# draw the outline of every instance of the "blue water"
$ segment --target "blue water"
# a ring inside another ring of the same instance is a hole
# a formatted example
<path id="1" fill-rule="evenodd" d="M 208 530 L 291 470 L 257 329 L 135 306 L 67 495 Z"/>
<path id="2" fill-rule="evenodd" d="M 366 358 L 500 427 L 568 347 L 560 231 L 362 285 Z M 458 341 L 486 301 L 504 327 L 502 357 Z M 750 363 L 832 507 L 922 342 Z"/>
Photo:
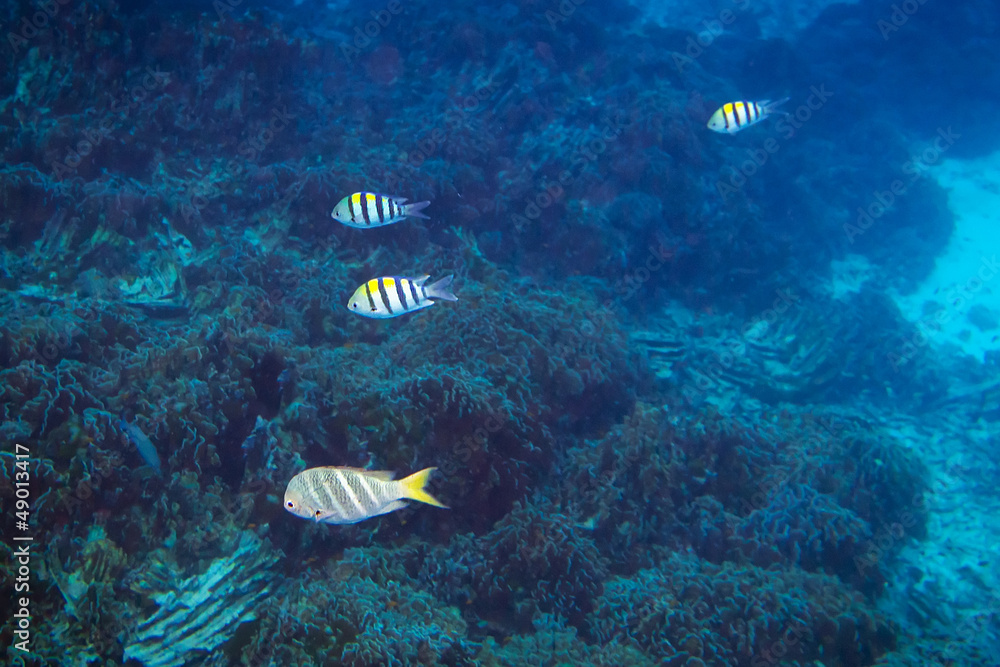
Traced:
<path id="1" fill-rule="evenodd" d="M 1000 433 L 1000 291 L 997 287 L 999 6 L 991 2 L 614 2 L 578 0 L 487 3 L 266 1 L 119 3 L 56 0 L 3 6 L 0 81 L 0 509 L 4 515 L 1 637 L 5 665 L 439 665 L 900 666 L 1000 664 L 1000 582 L 996 447 Z M 323 466 L 346 468 L 322 488 L 288 486 L 297 473 Z M 427 491 L 446 508 L 396 481 L 431 466 Z"/>

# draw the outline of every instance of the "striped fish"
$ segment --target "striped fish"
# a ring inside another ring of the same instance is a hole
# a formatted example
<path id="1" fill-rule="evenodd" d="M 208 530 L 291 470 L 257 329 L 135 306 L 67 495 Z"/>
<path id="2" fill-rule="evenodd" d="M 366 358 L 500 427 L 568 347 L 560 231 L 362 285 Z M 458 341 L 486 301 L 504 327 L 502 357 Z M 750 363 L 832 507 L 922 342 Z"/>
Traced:
<path id="1" fill-rule="evenodd" d="M 351 524 L 379 515 L 391 512 L 407 506 L 407 500 L 413 500 L 443 508 L 447 508 L 427 492 L 425 486 L 430 475 L 436 468 L 428 468 L 400 480 L 393 480 L 394 473 L 387 471 L 370 471 L 356 468 L 327 466 L 308 469 L 294 476 L 287 485 L 283 505 L 287 511 L 299 517 L 330 524 Z"/>
<path id="2" fill-rule="evenodd" d="M 757 102 L 740 101 L 728 103 L 717 109 L 708 122 L 707 127 L 716 132 L 733 134 L 744 128 L 762 121 L 774 112 L 778 106 L 788 101 L 787 97 L 777 101 L 764 100 Z"/>
<path id="3" fill-rule="evenodd" d="M 396 223 L 407 217 L 429 218 L 420 211 L 430 205 L 430 201 L 426 201 L 409 204 L 404 204 L 407 200 L 403 198 L 368 192 L 359 192 L 344 198 L 336 205 L 331 214 L 332 218 L 350 227 L 363 228 L 376 227 Z"/>
<path id="4" fill-rule="evenodd" d="M 449 275 L 426 287 L 423 285 L 429 276 L 425 275 L 418 278 L 388 276 L 371 279 L 356 289 L 349 301 L 347 306 L 349 310 L 365 317 L 382 319 L 394 317 L 433 305 L 436 298 L 451 301 L 457 301 L 457 297 L 449 290 L 454 276 Z"/>

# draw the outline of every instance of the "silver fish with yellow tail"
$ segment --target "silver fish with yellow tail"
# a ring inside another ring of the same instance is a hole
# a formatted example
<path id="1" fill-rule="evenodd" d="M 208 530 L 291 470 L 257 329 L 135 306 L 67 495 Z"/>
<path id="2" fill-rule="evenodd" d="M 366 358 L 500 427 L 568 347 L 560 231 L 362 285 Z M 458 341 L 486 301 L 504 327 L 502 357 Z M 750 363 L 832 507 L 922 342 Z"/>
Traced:
<path id="1" fill-rule="evenodd" d="M 361 228 L 377 227 L 396 223 L 408 217 L 428 218 L 429 217 L 419 212 L 430 205 L 429 201 L 406 204 L 406 198 L 368 192 L 359 192 L 344 198 L 336 205 L 331 214 L 332 218 L 350 227 Z"/>
<path id="2" fill-rule="evenodd" d="M 452 275 L 447 276 L 426 287 L 424 285 L 429 276 L 425 275 L 418 278 L 411 278 L 395 276 L 388 276 L 371 279 L 357 288 L 347 304 L 348 309 L 362 316 L 380 319 L 390 318 L 431 306 L 439 299 L 457 302 L 457 298 L 451 291 Z"/>
<path id="3" fill-rule="evenodd" d="M 283 505 L 287 511 L 299 517 L 330 524 L 353 524 L 372 517 L 398 510 L 408 505 L 407 500 L 413 500 L 443 508 L 447 508 L 425 490 L 425 486 L 430 475 L 436 468 L 427 468 L 400 480 L 393 480 L 394 473 L 387 471 L 372 471 L 348 467 L 327 466 L 308 469 L 294 476 L 287 485 Z"/>

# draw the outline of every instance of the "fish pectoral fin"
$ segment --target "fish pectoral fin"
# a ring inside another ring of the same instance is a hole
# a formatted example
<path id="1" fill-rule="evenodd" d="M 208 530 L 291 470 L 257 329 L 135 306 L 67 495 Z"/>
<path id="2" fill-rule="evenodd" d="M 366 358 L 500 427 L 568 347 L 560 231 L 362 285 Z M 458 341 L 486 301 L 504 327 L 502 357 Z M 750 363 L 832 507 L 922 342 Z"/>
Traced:
<path id="1" fill-rule="evenodd" d="M 328 519 L 334 516 L 334 512 L 329 510 L 325 511 L 319 511 L 314 514 L 314 518 L 315 522 L 324 522 Z"/>

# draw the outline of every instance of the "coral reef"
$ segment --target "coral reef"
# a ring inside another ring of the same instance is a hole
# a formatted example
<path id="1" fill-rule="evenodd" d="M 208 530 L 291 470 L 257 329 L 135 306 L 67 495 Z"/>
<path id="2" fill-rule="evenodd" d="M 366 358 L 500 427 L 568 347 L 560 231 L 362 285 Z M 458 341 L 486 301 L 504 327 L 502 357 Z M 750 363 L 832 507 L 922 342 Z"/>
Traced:
<path id="1" fill-rule="evenodd" d="M 654 565 L 662 554 L 692 548 L 701 556 L 715 562 L 748 562 L 763 567 L 776 563 L 791 563 L 808 570 L 835 574 L 866 589 L 881 582 L 886 553 L 865 565 L 875 538 L 888 531 L 904 533 L 907 539 L 920 539 L 927 520 L 923 497 L 927 489 L 927 475 L 922 465 L 896 442 L 870 433 L 866 425 L 843 419 L 816 419 L 813 414 L 787 411 L 773 420 L 729 418 L 710 411 L 693 417 L 639 403 L 631 415 L 601 440 L 568 452 L 562 496 L 574 516 L 594 530 L 596 542 L 618 571 L 628 573 Z M 892 540 L 890 551 L 898 551 L 905 541 L 901 535 Z M 877 509 L 870 500 L 880 498 Z"/>
<path id="2" fill-rule="evenodd" d="M 559 617 L 541 613 L 533 622 L 533 634 L 508 636 L 500 647 L 492 637 L 488 637 L 475 657 L 476 663 L 488 667 L 512 667 L 516 665 L 559 664 L 591 665 L 597 667 L 617 667 L 623 665 L 638 667 L 650 667 L 659 663 L 632 646 L 620 644 L 614 641 L 599 645 L 589 644 L 579 638 L 575 628 L 566 626 Z"/>
<path id="3" fill-rule="evenodd" d="M 480 537 L 456 537 L 448 548 L 438 548 L 424 560 L 419 576 L 440 597 L 456 604 L 470 604 L 485 617 L 500 616 L 511 627 L 531 627 L 531 620 L 541 613 L 557 613 L 573 625 L 580 625 L 589 612 L 608 572 L 607 562 L 601 556 L 592 538 L 567 517 L 554 512 L 552 508 L 527 505 L 516 508 L 495 525 L 492 531 Z"/>
<path id="4" fill-rule="evenodd" d="M 176 583 L 170 590 L 151 596 L 158 606 L 157 611 L 137 625 L 131 642 L 125 647 L 124 660 L 137 660 L 151 667 L 177 667 L 209 653 L 228 640 L 240 625 L 256 619 L 255 608 L 271 589 L 273 574 L 270 568 L 280 556 L 267 548 L 264 543 L 245 533 L 230 555 L 214 560 L 203 573 Z"/>
<path id="5" fill-rule="evenodd" d="M 777 19 L 748 13 L 704 54 L 683 57 L 698 34 L 646 22 L 635 8 L 605 1 L 443 6 L 422 0 L 361 9 L 318 2 L 80 3 L 0 7 L 7 44 L 0 75 L 0 440 L 30 447 L 31 530 L 46 550 L 32 595 L 33 638 L 31 664 L 540 665 L 909 664 L 942 656 L 951 617 L 930 605 L 946 584 L 898 563 L 930 533 L 931 476 L 894 421 L 874 418 L 873 408 L 954 414 L 963 431 L 997 422 L 995 364 L 953 363 L 921 344 L 884 289 L 913 285 L 953 227 L 944 192 L 931 178 L 916 178 L 870 229 L 854 230 L 876 187 L 889 187 L 912 151 L 911 118 L 868 114 L 866 86 L 886 84 L 888 67 L 853 85 L 861 61 L 913 67 L 904 37 L 848 54 L 844 46 L 877 21 L 875 5 L 831 6 L 795 35 L 759 38 Z M 436 465 L 432 491 L 452 508 L 431 513 L 417 506 L 354 526 L 315 525 L 282 511 L 281 492 L 294 473 L 321 464 L 408 471 Z M 375 275 L 454 275 L 458 300 L 381 323 L 356 318 L 343 305 L 354 287 Z M 427 219 L 370 230 L 347 229 L 329 219 L 334 202 L 360 188 L 431 201 Z M 729 138 L 703 127 L 714 107 L 757 91 L 791 95 L 790 114 Z M 830 265 L 860 253 L 872 261 L 871 279 L 829 289 Z M 944 13 L 983 40 L 997 10 L 979 1 L 972 11 Z M 0 451 L 0 512 L 16 506 L 15 456 Z M 890 589 L 913 591 L 901 626 L 877 611 Z M 963 116 L 979 128 L 989 101 L 978 84 Z M 996 58 L 974 44 L 948 55 L 990 65 Z M 996 318 L 979 308 L 970 322 L 987 329 Z M 913 28 L 944 12 L 927 4 Z M 975 490 L 993 489 L 986 467 Z M 16 626 L 4 618 L 0 636 L 9 640 Z"/>
<path id="6" fill-rule="evenodd" d="M 324 571 L 307 576 L 286 596 L 268 601 L 261 609 L 261 627 L 242 654 L 242 664 L 342 665 L 355 667 L 401 664 L 448 664 L 463 657 L 468 658 L 469 647 L 465 644 L 466 625 L 457 609 L 447 607 L 430 595 L 405 582 L 385 579 L 378 582 L 356 573 L 349 558 L 342 564 L 333 564 Z"/>
<path id="7" fill-rule="evenodd" d="M 778 570 L 706 563 L 689 554 L 675 553 L 657 569 L 643 570 L 630 578 L 620 577 L 609 582 L 591 621 L 591 632 L 603 640 L 633 641 L 658 659 L 686 665 L 748 665 L 781 660 L 795 665 L 821 660 L 826 665 L 870 664 L 894 646 L 894 631 L 886 619 L 868 609 L 860 595 L 847 593 L 837 582 L 826 577 Z"/>

